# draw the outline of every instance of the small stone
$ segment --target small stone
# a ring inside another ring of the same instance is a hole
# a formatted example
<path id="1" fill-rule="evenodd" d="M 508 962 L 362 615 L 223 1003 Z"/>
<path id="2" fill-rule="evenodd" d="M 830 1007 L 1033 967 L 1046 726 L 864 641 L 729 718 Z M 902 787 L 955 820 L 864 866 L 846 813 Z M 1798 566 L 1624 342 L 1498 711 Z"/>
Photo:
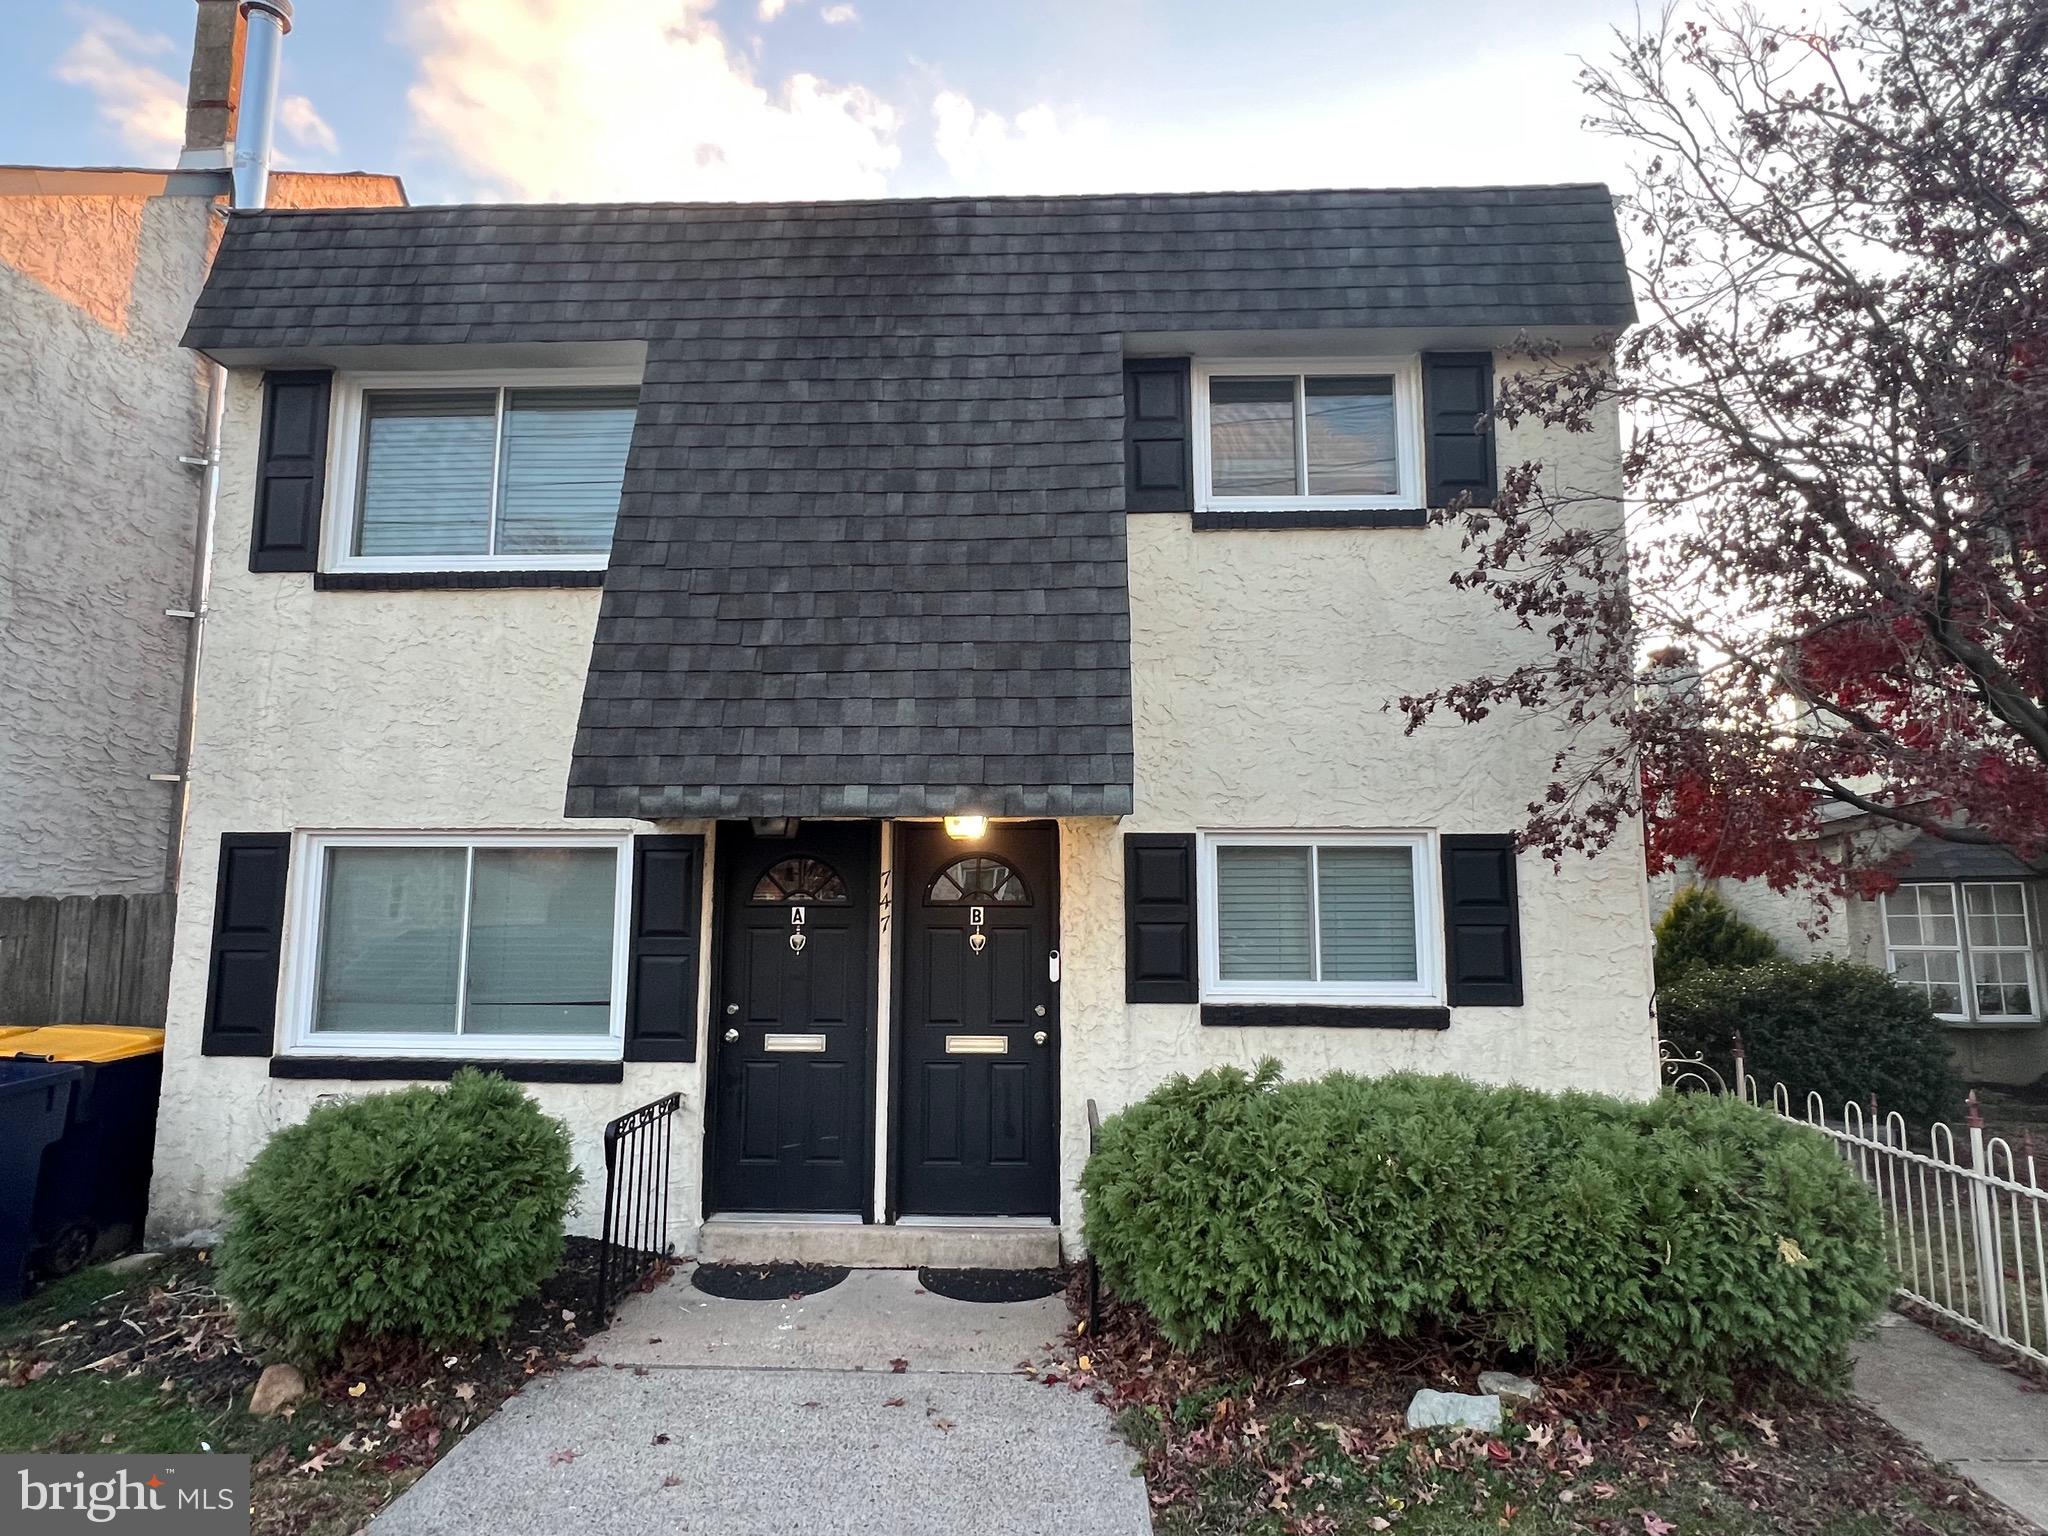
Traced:
<path id="1" fill-rule="evenodd" d="M 105 1266 L 110 1275 L 125 1275 L 150 1269 L 163 1262 L 165 1255 L 160 1252 L 139 1252 L 114 1259 Z"/>
<path id="2" fill-rule="evenodd" d="M 1469 1428 L 1484 1432 L 1497 1432 L 1502 1426 L 1502 1399 L 1494 1395 L 1477 1396 L 1442 1392 L 1424 1388 L 1418 1391 L 1408 1406 L 1406 1420 L 1410 1430 L 1436 1427 Z"/>
<path id="3" fill-rule="evenodd" d="M 170 1246 L 177 1249 L 211 1249 L 218 1246 L 221 1236 L 218 1230 L 206 1228 L 194 1228 L 175 1240 Z"/>
<path id="4" fill-rule="evenodd" d="M 1479 1392 L 1495 1395 L 1509 1401 L 1534 1402 L 1541 1394 L 1541 1386 L 1527 1378 L 1513 1373 L 1501 1371 L 1485 1371 L 1478 1376 Z"/>
<path id="5" fill-rule="evenodd" d="M 307 1384 L 298 1368 L 288 1364 L 278 1363 L 265 1367 L 251 1394 L 248 1412 L 257 1417 L 269 1417 L 306 1394 Z"/>

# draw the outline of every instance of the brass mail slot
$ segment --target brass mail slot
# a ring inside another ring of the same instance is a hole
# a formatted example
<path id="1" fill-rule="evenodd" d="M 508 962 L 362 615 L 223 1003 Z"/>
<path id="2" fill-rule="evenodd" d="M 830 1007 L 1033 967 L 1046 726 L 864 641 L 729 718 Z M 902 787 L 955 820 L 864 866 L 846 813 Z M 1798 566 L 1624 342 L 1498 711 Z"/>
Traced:
<path id="1" fill-rule="evenodd" d="M 767 1052 L 821 1053 L 827 1049 L 827 1036 L 821 1033 L 785 1034 L 770 1033 L 764 1036 L 763 1049 Z"/>
<path id="2" fill-rule="evenodd" d="M 946 1035 L 945 1040 L 945 1050 L 947 1054 L 975 1054 L 998 1055 L 1007 1054 L 1008 1041 L 1005 1035 Z"/>

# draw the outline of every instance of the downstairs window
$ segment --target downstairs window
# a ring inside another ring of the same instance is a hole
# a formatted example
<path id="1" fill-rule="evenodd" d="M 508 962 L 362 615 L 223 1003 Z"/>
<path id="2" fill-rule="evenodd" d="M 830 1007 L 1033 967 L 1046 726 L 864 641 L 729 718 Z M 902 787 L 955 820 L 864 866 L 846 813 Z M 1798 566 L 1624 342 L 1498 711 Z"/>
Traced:
<path id="1" fill-rule="evenodd" d="M 1421 834 L 1210 834 L 1203 836 L 1200 878 L 1204 908 L 1202 997 L 1213 1001 L 1441 1002 L 1439 943 L 1441 918 L 1428 839 Z"/>
<path id="2" fill-rule="evenodd" d="M 539 1058 L 616 1059 L 621 1049 L 627 848 L 620 839 L 408 838 L 394 836 L 309 838 L 295 932 L 300 963 L 293 1013 L 293 1048 L 308 1053 Z"/>

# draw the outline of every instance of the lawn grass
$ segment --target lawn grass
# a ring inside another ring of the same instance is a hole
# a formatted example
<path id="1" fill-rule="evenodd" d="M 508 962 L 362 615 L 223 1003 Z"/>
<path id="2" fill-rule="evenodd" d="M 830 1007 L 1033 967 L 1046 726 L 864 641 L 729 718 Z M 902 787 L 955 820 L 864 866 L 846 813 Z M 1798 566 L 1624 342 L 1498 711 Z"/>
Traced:
<path id="1" fill-rule="evenodd" d="M 115 1454 L 244 1453 L 252 1458 L 252 1529 L 261 1536 L 350 1536 L 533 1375 L 552 1368 L 581 1346 L 569 1300 L 587 1294 L 587 1275 L 568 1265 L 544 1294 L 524 1306 L 511 1334 L 481 1349 L 436 1356 L 399 1348 L 322 1376 L 308 1372 L 308 1393 L 277 1417 L 257 1418 L 246 1411 L 250 1392 L 266 1361 L 261 1351 L 237 1336 L 231 1310 L 214 1290 L 207 1256 L 181 1252 L 154 1269 L 119 1276 L 97 1268 L 60 1280 L 26 1302 L 0 1310 L 0 1453 Z"/>

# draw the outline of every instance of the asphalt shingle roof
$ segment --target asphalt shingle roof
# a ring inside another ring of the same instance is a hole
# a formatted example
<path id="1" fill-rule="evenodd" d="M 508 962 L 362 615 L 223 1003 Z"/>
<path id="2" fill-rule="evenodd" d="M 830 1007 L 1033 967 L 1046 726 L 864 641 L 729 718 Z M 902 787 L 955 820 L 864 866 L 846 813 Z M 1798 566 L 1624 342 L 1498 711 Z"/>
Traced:
<path id="1" fill-rule="evenodd" d="M 1558 187 L 746 205 L 462 206 L 234 214 L 184 340 L 214 353 L 447 343 L 645 341 L 646 374 L 569 778 L 568 812 L 656 819 L 716 815 L 1119 814 L 1132 808 L 1132 745 L 1122 493 L 1122 346 L 1126 333 L 1374 327 L 1622 327 L 1634 317 L 1613 212 L 1604 187 Z"/>

